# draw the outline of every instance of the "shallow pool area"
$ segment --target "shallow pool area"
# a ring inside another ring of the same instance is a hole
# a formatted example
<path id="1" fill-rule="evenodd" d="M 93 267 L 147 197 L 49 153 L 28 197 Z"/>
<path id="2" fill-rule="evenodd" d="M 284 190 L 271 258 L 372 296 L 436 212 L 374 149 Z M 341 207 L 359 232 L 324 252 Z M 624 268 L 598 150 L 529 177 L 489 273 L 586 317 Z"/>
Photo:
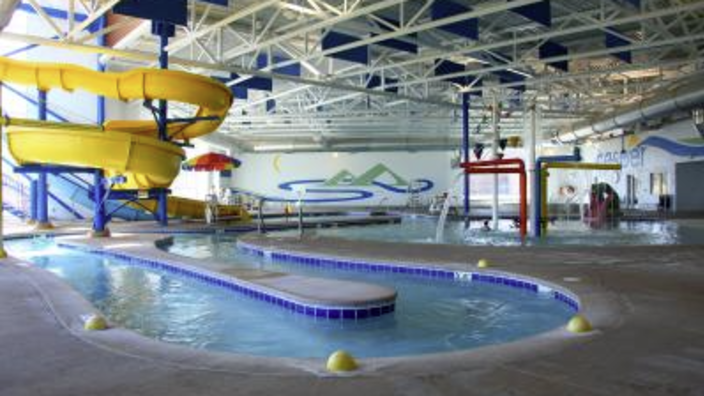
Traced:
<path id="1" fill-rule="evenodd" d="M 357 240 L 418 243 L 440 243 L 466 245 L 518 246 L 523 244 L 531 246 L 557 246 L 570 245 L 574 246 L 641 245 L 667 245 L 688 244 L 697 245 L 704 244 L 704 226 L 677 221 L 615 221 L 598 228 L 591 227 L 579 221 L 558 221 L 551 225 L 545 236 L 541 238 L 529 237 L 522 241 L 517 230 L 511 221 L 501 219 L 498 229 L 487 231 L 482 229 L 483 221 L 472 221 L 468 228 L 463 221 L 447 221 L 440 239 L 436 239 L 438 218 L 426 216 L 404 216 L 400 223 L 313 229 L 305 230 L 308 234 Z M 271 235 L 295 235 L 298 231 L 273 231 Z"/>
<path id="2" fill-rule="evenodd" d="M 359 357 L 386 357 L 457 351 L 516 340 L 563 326 L 574 312 L 570 307 L 554 299 L 551 293 L 535 292 L 486 283 L 423 278 L 400 274 L 347 271 L 300 266 L 239 253 L 234 235 L 185 235 L 176 237 L 169 250 L 174 253 L 200 259 L 204 267 L 226 273 L 230 270 L 251 269 L 291 273 L 317 277 L 353 280 L 392 287 L 398 291 L 396 310 L 393 314 L 369 319 L 334 321 L 299 315 L 272 305 L 186 277 L 136 265 L 128 260 L 102 256 L 60 247 L 51 239 L 18 240 L 7 244 L 11 253 L 61 277 L 117 325 L 156 339 L 197 348 L 254 355 L 308 358 L 321 358 L 342 347 Z"/>

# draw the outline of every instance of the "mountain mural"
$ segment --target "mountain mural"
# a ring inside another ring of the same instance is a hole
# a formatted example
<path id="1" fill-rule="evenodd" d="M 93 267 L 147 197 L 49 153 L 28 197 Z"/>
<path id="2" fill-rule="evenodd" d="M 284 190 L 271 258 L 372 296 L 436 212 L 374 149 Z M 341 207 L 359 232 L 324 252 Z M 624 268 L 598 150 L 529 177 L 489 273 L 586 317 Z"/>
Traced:
<path id="1" fill-rule="evenodd" d="M 339 172 L 324 182 L 324 186 L 371 186 L 380 179 L 388 179 L 392 180 L 389 184 L 393 186 L 407 186 L 408 182 L 403 178 L 386 166 L 382 164 L 377 164 L 356 178 L 350 171 L 344 169 Z"/>

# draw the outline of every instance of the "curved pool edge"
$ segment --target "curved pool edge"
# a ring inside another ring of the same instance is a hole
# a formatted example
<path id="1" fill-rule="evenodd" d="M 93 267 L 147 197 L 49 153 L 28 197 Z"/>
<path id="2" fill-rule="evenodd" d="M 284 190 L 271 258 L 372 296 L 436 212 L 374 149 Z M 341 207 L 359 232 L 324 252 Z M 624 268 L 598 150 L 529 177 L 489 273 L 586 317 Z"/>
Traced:
<path id="1" fill-rule="evenodd" d="M 116 327 L 104 332 L 83 332 L 80 316 L 96 310 L 92 305 L 56 275 L 40 269 L 28 267 L 30 276 L 43 279 L 52 285 L 43 294 L 55 309 L 55 313 L 74 336 L 96 347 L 127 357 L 152 361 L 158 364 L 166 364 L 185 369 L 269 375 L 301 376 L 310 375 L 325 376 L 329 375 L 324 368 L 324 359 L 311 359 L 268 357 L 202 350 L 168 343 L 143 336 L 132 330 Z M 558 328 L 511 342 L 452 352 L 406 356 L 363 359 L 361 369 L 353 375 L 377 374 L 381 372 L 396 373 L 440 373 L 460 367 L 467 369 L 491 367 L 525 359 L 533 359 L 558 352 L 568 346 L 593 340 L 601 332 L 597 331 L 583 335 L 573 335 L 562 328 Z M 613 318 L 613 308 L 616 301 L 596 288 L 593 293 L 603 298 L 593 299 L 591 293 L 580 295 L 583 304 L 589 304 L 587 314 L 596 319 L 595 324 L 601 328 L 608 326 L 604 318 Z M 168 238 L 168 235 L 154 235 L 147 243 L 143 243 L 139 250 L 141 255 L 149 255 L 155 257 L 186 258 L 164 252 L 157 248 L 154 241 Z M 111 241 L 123 246 L 130 238 L 118 239 L 87 239 L 90 245 L 109 245 Z M 123 247 L 114 249 L 128 255 L 135 252 Z M 131 240 L 144 242 L 144 235 L 137 235 Z M 601 310 L 601 316 L 592 315 Z"/>

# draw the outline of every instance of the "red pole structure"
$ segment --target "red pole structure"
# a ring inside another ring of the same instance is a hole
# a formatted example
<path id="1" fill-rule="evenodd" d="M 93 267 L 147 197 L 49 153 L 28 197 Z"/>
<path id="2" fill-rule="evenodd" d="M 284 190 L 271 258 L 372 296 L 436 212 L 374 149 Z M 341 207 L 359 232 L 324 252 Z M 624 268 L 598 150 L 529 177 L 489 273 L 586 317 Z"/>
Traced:
<path id="1" fill-rule="evenodd" d="M 527 232 L 527 179 L 525 169 L 522 170 L 524 171 L 520 173 L 520 232 L 523 239 L 525 239 Z"/>
<path id="2" fill-rule="evenodd" d="M 520 230 L 521 237 L 525 238 L 527 234 L 527 179 L 525 169 L 525 165 L 522 159 L 502 159 L 479 161 L 468 163 L 462 163 L 460 167 L 464 168 L 466 173 L 473 174 L 519 174 L 519 188 L 520 200 L 519 204 Z"/>

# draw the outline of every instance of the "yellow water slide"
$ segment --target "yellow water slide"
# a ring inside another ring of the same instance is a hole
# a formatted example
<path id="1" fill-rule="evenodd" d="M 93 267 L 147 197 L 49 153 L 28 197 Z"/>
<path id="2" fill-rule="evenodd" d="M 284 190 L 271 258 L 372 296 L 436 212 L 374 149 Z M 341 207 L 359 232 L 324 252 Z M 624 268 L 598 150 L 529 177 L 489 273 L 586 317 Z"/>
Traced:
<path id="1" fill-rule="evenodd" d="M 107 176 L 123 175 L 128 181 L 117 188 L 124 189 L 168 188 L 178 174 L 185 152 L 178 146 L 158 139 L 158 127 L 155 121 L 111 120 L 100 126 L 7 118 L 2 121 L 7 128 L 8 147 L 13 157 L 20 165 L 33 164 L 51 164 L 105 169 Z M 136 69 L 119 73 L 101 72 L 69 64 L 39 63 L 21 61 L 0 57 L 0 82 L 13 83 L 36 87 L 41 90 L 59 89 L 67 91 L 81 90 L 118 100 L 164 100 L 180 102 L 196 107 L 193 117 L 214 118 L 191 123 L 169 124 L 168 133 L 172 140 L 184 141 L 214 132 L 225 118 L 233 100 L 231 92 L 224 84 L 207 77 L 179 71 L 151 69 Z M 183 215 L 193 216 L 198 209 L 189 204 L 188 212 Z M 182 215 L 170 211 L 172 215 Z"/>

